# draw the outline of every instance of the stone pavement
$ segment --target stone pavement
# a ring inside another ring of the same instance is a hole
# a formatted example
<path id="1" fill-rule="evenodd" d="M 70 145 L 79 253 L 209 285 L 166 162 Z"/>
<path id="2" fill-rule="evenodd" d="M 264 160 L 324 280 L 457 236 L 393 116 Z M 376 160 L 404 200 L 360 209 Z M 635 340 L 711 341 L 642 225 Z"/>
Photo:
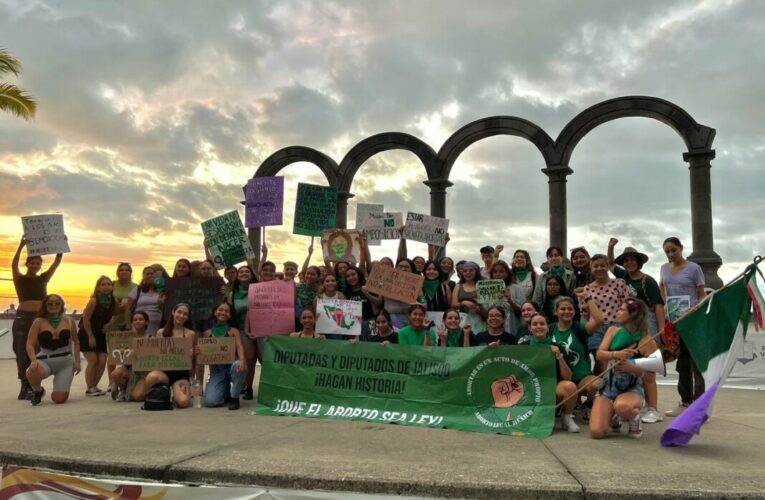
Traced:
<path id="1" fill-rule="evenodd" d="M 0 463 L 52 469 L 67 473 L 100 475 L 168 482 L 269 486 L 276 488 L 313 489 L 437 497 L 478 498 L 765 498 L 765 398 L 761 391 L 725 389 L 718 395 L 714 416 L 688 448 L 668 449 L 659 446 L 659 437 L 666 423 L 645 426 L 643 438 L 636 441 L 620 434 L 598 442 L 585 433 L 574 435 L 558 431 L 544 441 L 487 434 L 353 422 L 281 417 L 256 417 L 249 414 L 255 402 L 243 401 L 242 409 L 234 412 L 224 409 L 190 409 L 151 413 L 141 411 L 136 403 L 114 403 L 109 397 L 85 398 L 82 375 L 76 377 L 71 400 L 63 406 L 53 405 L 48 398 L 38 408 L 15 399 L 18 391 L 13 361 L 0 361 Z M 677 401 L 673 388 L 660 386 L 660 400 L 665 410 Z"/>

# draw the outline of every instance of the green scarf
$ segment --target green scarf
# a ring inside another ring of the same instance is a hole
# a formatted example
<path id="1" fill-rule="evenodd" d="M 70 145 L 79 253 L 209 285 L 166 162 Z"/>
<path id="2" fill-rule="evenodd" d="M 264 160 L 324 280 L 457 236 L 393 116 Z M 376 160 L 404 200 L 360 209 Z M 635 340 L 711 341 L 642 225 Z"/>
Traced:
<path id="1" fill-rule="evenodd" d="M 48 314 L 46 318 L 55 330 L 56 329 L 57 329 L 62 321 L 63 315 L 55 316 L 49 315 Z"/>
<path id="2" fill-rule="evenodd" d="M 549 276 L 563 276 L 565 272 L 565 268 L 562 266 L 559 266 L 555 267 L 550 267 L 547 272 Z"/>
<path id="3" fill-rule="evenodd" d="M 96 295 L 97 304 L 102 307 L 106 309 L 107 309 L 111 306 L 112 300 L 112 295 L 110 294 L 98 293 Z"/>
<path id="4" fill-rule="evenodd" d="M 432 298 L 436 295 L 438 288 L 441 284 L 441 283 L 438 279 L 432 280 L 425 279 L 423 283 L 423 290 L 428 298 Z"/>
<path id="5" fill-rule="evenodd" d="M 521 269 L 516 270 L 514 269 L 513 271 L 519 283 L 525 281 L 529 271 L 525 267 Z"/>
<path id="6" fill-rule="evenodd" d="M 552 344 L 552 340 L 550 336 L 548 336 L 542 341 L 537 340 L 533 335 L 531 336 L 529 344 L 532 345 L 550 345 Z"/>
<path id="7" fill-rule="evenodd" d="M 215 323 L 211 328 L 211 332 L 213 337 L 224 337 L 227 335 L 229 328 L 228 324 L 219 324 Z"/>

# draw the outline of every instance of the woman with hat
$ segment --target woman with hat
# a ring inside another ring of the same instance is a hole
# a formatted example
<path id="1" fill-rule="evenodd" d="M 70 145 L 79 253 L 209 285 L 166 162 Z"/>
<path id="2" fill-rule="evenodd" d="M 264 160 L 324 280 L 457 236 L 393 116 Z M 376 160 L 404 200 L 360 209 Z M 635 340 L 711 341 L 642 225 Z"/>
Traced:
<path id="1" fill-rule="evenodd" d="M 648 335 L 653 336 L 664 329 L 665 319 L 665 313 L 664 302 L 658 284 L 654 278 L 642 272 L 642 267 L 648 260 L 648 255 L 638 252 L 634 247 L 626 247 L 618 257 L 614 258 L 614 249 L 619 239 L 611 238 L 608 245 L 608 254 L 609 264 L 615 276 L 624 280 L 631 296 L 645 302 L 648 307 Z M 643 379 L 646 399 L 647 409 L 642 419 L 644 423 L 654 423 L 664 419 L 657 409 L 658 394 L 654 372 L 645 372 Z"/>

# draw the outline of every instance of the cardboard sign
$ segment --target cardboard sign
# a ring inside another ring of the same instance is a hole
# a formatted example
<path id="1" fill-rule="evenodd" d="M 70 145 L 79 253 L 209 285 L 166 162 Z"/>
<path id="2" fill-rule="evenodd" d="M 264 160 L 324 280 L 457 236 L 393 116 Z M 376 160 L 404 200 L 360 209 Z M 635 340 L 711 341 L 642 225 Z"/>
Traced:
<path id="1" fill-rule="evenodd" d="M 357 203 L 355 227 L 358 230 L 363 230 L 367 229 L 367 215 L 370 213 L 380 213 L 384 211 L 384 204 L 373 204 Z M 367 236 L 367 244 L 370 245 L 377 246 L 381 245 L 380 239 L 370 239 L 368 234 Z"/>
<path id="2" fill-rule="evenodd" d="M 49 214 L 45 215 L 25 216 L 21 218 L 24 236 L 28 243 L 26 243 L 28 256 L 39 256 L 71 252 L 64 229 L 63 215 L 57 214 Z"/>
<path id="3" fill-rule="evenodd" d="M 410 272 L 400 271 L 394 268 L 390 268 L 383 266 L 378 265 L 374 266 L 366 283 L 370 292 L 407 303 L 415 303 L 421 294 L 424 277 Z"/>
<path id="4" fill-rule="evenodd" d="M 400 239 L 402 235 L 399 230 L 403 223 L 403 214 L 399 212 L 381 212 L 377 213 L 371 213 L 367 214 L 366 229 L 367 240 L 374 238 L 378 240 L 393 240 Z"/>
<path id="5" fill-rule="evenodd" d="M 328 229 L 323 232 L 322 243 L 323 256 L 325 261 L 334 262 L 347 262 L 356 265 L 360 260 L 361 248 L 358 240 L 359 232 L 355 230 L 335 229 Z"/>
<path id="6" fill-rule="evenodd" d="M 501 302 L 504 297 L 504 291 L 506 286 L 503 280 L 499 279 L 491 279 L 489 280 L 481 280 L 476 283 L 476 300 L 479 304 L 486 305 L 495 305 Z"/>
<path id="7" fill-rule="evenodd" d="M 295 286 L 293 282 L 279 280 L 250 284 L 248 291 L 250 332 L 254 335 L 259 337 L 288 334 L 295 331 Z"/>
<path id="8" fill-rule="evenodd" d="M 135 331 L 106 331 L 107 339 L 107 364 L 112 365 L 123 365 L 128 366 L 132 365 L 132 355 L 133 353 L 132 340 L 136 338 L 140 338 L 142 335 Z"/>
<path id="9" fill-rule="evenodd" d="M 449 220 L 443 218 L 430 216 L 430 215 L 408 212 L 404 232 L 404 238 L 438 246 L 444 246 L 446 242 L 445 240 L 448 229 Z"/>
<path id="10" fill-rule="evenodd" d="M 235 265 L 249 259 L 254 259 L 255 255 L 243 226 L 238 211 L 232 211 L 203 222 L 201 224 L 204 235 L 207 240 L 210 254 L 217 269 L 223 269 L 229 265 Z"/>
<path id="11" fill-rule="evenodd" d="M 440 311 L 428 311 L 426 314 L 426 319 L 425 326 L 429 328 L 435 328 L 436 330 L 444 325 L 443 316 L 444 313 Z M 460 317 L 460 327 L 464 326 L 468 316 L 467 313 L 459 313 Z"/>
<path id="12" fill-rule="evenodd" d="M 362 323 L 362 302 L 353 300 L 327 299 L 318 299 L 316 309 L 317 319 L 316 332 L 323 334 L 337 334 L 357 336 L 361 335 Z"/>
<path id="13" fill-rule="evenodd" d="M 283 223 L 284 176 L 258 177 L 249 180 L 245 188 L 245 226 L 248 228 L 268 226 L 277 226 Z"/>
<path id="14" fill-rule="evenodd" d="M 164 305 L 165 317 L 170 317 L 175 306 L 180 303 L 187 303 L 190 307 L 193 321 L 202 321 L 210 319 L 212 315 L 212 309 L 225 299 L 220 290 L 226 282 L 220 277 L 203 278 L 199 277 L 184 277 L 166 279 Z"/>
<path id="15" fill-rule="evenodd" d="M 225 364 L 231 364 L 235 361 L 236 349 L 235 338 L 226 336 L 228 337 L 207 337 L 199 338 L 197 342 L 199 349 L 199 353 L 197 356 L 197 362 L 200 364 L 210 365 Z"/>
<path id="16" fill-rule="evenodd" d="M 338 197 L 337 188 L 302 183 L 298 183 L 298 187 L 293 228 L 293 234 L 312 236 L 322 236 L 323 229 L 336 227 L 336 217 Z"/>
<path id="17" fill-rule="evenodd" d="M 133 370 L 138 371 L 146 371 L 159 370 L 163 371 L 182 370 L 191 370 L 194 338 L 166 337 L 145 338 L 134 338 L 132 342 L 133 356 Z"/>

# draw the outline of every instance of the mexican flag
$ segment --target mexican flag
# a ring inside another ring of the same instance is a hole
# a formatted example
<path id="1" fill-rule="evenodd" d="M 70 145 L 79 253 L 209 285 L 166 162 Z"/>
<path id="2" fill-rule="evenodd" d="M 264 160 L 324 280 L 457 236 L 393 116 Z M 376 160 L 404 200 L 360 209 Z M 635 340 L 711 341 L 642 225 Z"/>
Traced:
<path id="1" fill-rule="evenodd" d="M 691 405 L 667 427 L 661 438 L 662 446 L 682 446 L 688 443 L 694 434 L 699 434 L 701 427 L 709 417 L 712 401 L 717 391 L 724 383 L 735 363 L 737 356 L 742 350 L 748 324 L 754 308 L 755 326 L 762 328 L 764 302 L 756 284 L 757 267 L 755 263 L 746 268 L 744 273 L 721 289 L 713 292 L 692 311 L 675 323 L 675 330 L 687 347 L 699 370 L 703 375 L 707 389 L 704 394 Z"/>

